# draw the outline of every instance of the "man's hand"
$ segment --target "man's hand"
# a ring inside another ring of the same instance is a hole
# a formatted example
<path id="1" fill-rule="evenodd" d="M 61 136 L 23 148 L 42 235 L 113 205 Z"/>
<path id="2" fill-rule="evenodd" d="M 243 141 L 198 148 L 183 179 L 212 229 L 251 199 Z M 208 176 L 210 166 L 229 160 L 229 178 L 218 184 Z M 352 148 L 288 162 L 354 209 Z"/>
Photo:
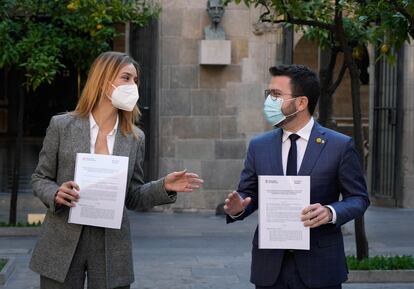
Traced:
<path id="1" fill-rule="evenodd" d="M 326 224 L 332 220 L 332 214 L 331 210 L 327 207 L 323 206 L 319 203 L 318 203 L 310 205 L 302 210 L 301 220 L 303 223 L 305 227 L 315 228 L 322 225 Z"/>
<path id="2" fill-rule="evenodd" d="M 73 207 L 76 205 L 71 201 L 77 202 L 79 198 L 79 193 L 80 189 L 78 185 L 73 181 L 69 181 L 64 183 L 60 186 L 58 191 L 55 195 L 55 201 L 56 205 L 60 206 L 61 205 L 65 205 L 69 207 Z"/>
<path id="3" fill-rule="evenodd" d="M 245 198 L 247 199 L 242 199 L 238 193 L 239 192 L 233 191 L 234 192 L 230 193 L 225 201 L 224 209 L 225 213 L 231 216 L 235 216 L 241 213 L 247 206 L 251 201 L 250 197 Z"/>

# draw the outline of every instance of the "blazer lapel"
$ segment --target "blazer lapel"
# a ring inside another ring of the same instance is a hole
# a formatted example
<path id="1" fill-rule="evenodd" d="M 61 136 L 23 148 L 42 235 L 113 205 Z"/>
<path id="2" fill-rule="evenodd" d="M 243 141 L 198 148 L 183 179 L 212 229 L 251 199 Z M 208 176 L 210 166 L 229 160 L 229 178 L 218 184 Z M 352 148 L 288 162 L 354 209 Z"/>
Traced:
<path id="1" fill-rule="evenodd" d="M 75 117 L 74 120 L 73 126 L 75 127 L 74 130 L 74 135 L 77 137 L 73 137 L 72 140 L 73 146 L 75 153 L 90 153 L 90 127 L 89 118 Z"/>
<path id="2" fill-rule="evenodd" d="M 325 136 L 325 133 L 323 129 L 319 124 L 315 122 L 308 143 L 304 156 L 298 175 L 310 175 L 312 170 L 316 163 L 320 155 L 328 140 Z"/>
<path id="3" fill-rule="evenodd" d="M 123 135 L 120 130 L 120 124 L 119 122 L 118 127 L 116 133 L 114 146 L 113 151 L 113 155 L 124 156 L 129 157 L 130 153 L 131 146 L 130 143 L 131 142 L 133 137 L 131 133 L 126 136 Z"/>
<path id="4" fill-rule="evenodd" d="M 75 138 L 72 138 L 73 146 L 75 153 L 90 153 L 90 127 L 89 118 L 76 117 L 73 124 L 74 128 L 74 132 Z M 130 147 L 131 149 L 130 143 L 133 136 L 130 133 L 128 136 L 124 136 L 120 131 L 120 122 L 119 124 L 116 133 L 114 147 L 113 151 L 113 155 L 124 156 L 129 156 L 130 152 Z"/>
<path id="5" fill-rule="evenodd" d="M 282 154 L 282 129 L 276 129 L 273 135 L 273 137 L 269 146 L 269 153 L 272 171 L 272 174 L 277 175 L 283 175 Z"/>

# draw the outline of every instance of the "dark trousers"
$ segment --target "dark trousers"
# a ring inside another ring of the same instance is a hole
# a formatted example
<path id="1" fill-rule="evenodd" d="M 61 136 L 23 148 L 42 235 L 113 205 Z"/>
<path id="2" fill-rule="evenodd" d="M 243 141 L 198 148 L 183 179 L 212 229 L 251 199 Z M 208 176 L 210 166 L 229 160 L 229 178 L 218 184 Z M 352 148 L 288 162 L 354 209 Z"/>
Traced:
<path id="1" fill-rule="evenodd" d="M 89 226 L 83 226 L 82 232 L 79 241 L 78 245 L 71 264 L 65 280 L 63 283 L 41 276 L 40 277 L 40 289 L 84 289 L 85 279 L 87 280 L 87 289 L 102 289 L 107 288 L 105 260 L 105 233 L 104 228 Z M 123 287 L 119 287 L 116 289 L 129 289 L 130 285 Z M 61 258 L 65 258 L 65 256 L 61 256 Z"/>
<path id="2" fill-rule="evenodd" d="M 276 282 L 274 285 L 267 287 L 256 286 L 256 289 L 315 289 L 317 288 L 310 288 L 305 285 L 302 281 L 299 275 L 294 258 L 294 253 L 290 252 L 287 249 L 285 252 L 283 261 L 280 273 Z M 343 285 L 339 284 L 340 285 L 332 286 L 328 287 L 318 288 L 317 289 L 341 289 Z"/>

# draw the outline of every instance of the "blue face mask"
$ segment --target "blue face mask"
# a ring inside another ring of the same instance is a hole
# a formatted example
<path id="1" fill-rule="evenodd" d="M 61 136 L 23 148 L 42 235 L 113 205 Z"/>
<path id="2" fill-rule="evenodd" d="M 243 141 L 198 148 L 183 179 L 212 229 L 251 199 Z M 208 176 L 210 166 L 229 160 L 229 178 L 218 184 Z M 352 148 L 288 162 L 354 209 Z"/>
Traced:
<path id="1" fill-rule="evenodd" d="M 264 114 L 267 121 L 273 126 L 275 126 L 280 123 L 288 117 L 293 115 L 297 113 L 297 111 L 287 116 L 283 114 L 282 109 L 283 102 L 286 101 L 295 100 L 295 98 L 284 100 L 280 98 L 273 100 L 270 95 L 269 95 L 264 103 Z"/>

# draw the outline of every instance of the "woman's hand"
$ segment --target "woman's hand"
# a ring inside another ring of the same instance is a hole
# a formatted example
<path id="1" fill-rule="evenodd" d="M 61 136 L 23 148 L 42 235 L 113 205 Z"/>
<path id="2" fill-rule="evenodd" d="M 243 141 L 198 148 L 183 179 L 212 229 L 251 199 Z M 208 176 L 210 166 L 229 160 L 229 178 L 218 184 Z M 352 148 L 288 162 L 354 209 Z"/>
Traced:
<path id="1" fill-rule="evenodd" d="M 188 173 L 187 170 L 182 170 L 184 171 L 175 172 L 168 174 L 165 178 L 164 183 L 165 189 L 168 191 L 185 192 L 193 192 L 194 189 L 198 189 L 203 182 L 203 180 L 199 178 L 198 174 L 192 173 Z"/>
<path id="2" fill-rule="evenodd" d="M 76 205 L 71 201 L 77 202 L 79 198 L 79 193 L 80 189 L 78 185 L 73 181 L 69 181 L 64 183 L 60 186 L 58 191 L 55 195 L 55 201 L 56 205 L 60 206 L 61 205 L 65 205 L 69 207 L 73 207 Z"/>

